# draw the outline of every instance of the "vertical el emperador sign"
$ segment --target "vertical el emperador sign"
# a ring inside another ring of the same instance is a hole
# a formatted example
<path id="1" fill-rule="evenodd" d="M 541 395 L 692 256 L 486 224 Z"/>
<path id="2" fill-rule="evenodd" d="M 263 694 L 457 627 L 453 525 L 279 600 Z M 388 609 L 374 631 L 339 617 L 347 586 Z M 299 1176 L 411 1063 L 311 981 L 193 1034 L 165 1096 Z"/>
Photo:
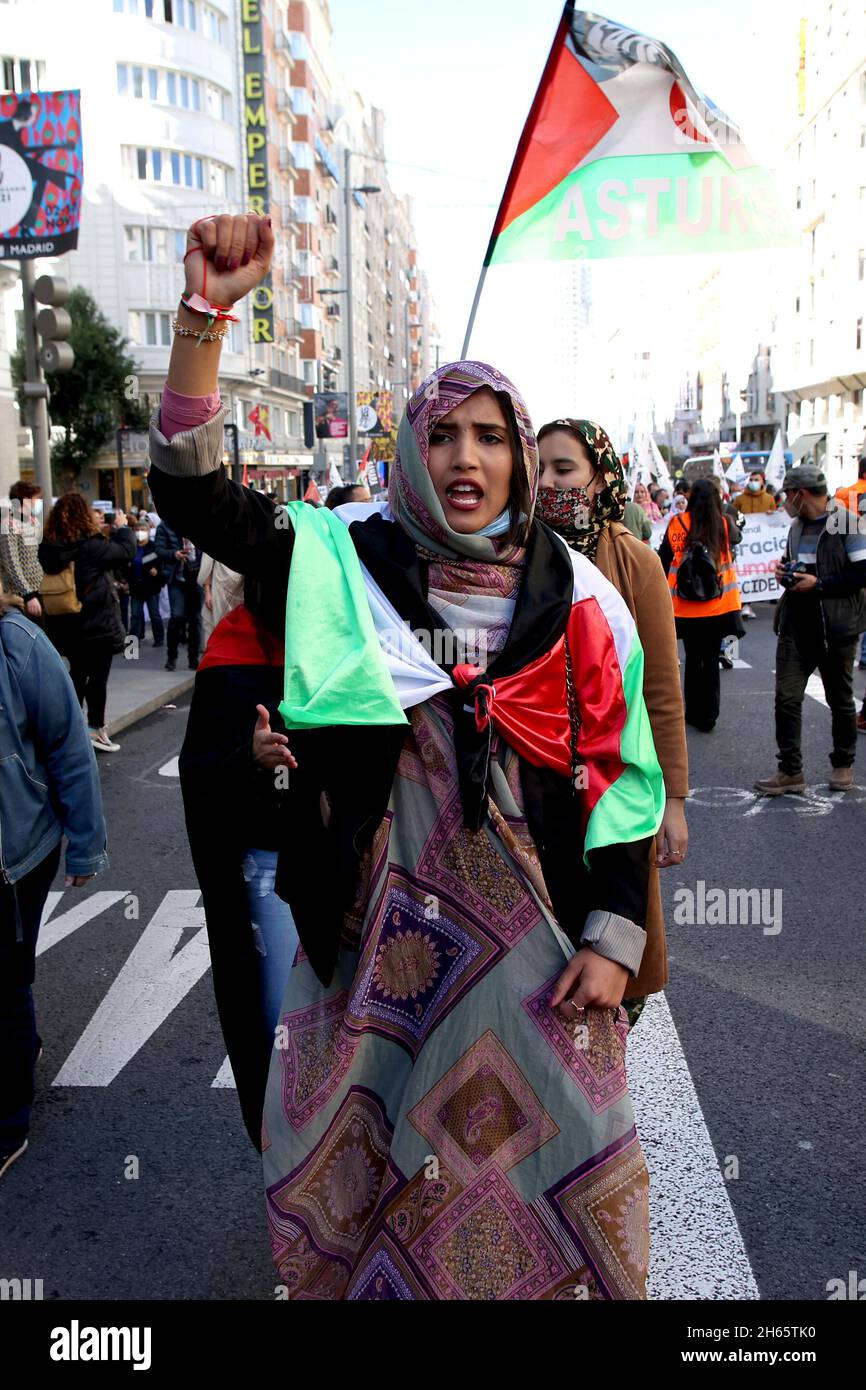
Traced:
<path id="1" fill-rule="evenodd" d="M 248 210 L 262 217 L 270 211 L 267 157 L 267 121 L 264 78 L 264 56 L 260 0 L 241 0 L 241 30 L 243 50 L 244 88 L 243 122 L 246 146 L 246 185 Z M 252 322 L 253 343 L 274 343 L 273 291 L 270 273 L 252 294 L 253 315 Z"/>

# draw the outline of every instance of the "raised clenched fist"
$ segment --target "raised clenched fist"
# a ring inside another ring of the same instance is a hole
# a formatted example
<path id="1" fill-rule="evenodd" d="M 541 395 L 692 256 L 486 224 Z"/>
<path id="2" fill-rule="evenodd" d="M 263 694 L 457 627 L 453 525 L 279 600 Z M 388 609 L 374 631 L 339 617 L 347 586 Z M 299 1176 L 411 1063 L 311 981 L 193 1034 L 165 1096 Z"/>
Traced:
<path id="1" fill-rule="evenodd" d="M 224 214 L 200 219 L 191 226 L 187 234 L 187 254 L 185 259 L 186 295 L 199 294 L 216 304 L 227 306 L 235 304 L 257 286 L 268 273 L 274 249 L 274 235 L 268 218 L 250 214 L 239 216 Z"/>

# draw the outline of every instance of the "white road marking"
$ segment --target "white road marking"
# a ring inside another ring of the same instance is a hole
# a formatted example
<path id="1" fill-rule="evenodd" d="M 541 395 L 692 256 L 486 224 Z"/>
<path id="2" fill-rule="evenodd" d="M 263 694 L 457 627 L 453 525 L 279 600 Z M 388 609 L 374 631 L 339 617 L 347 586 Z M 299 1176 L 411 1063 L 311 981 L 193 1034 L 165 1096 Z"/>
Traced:
<path id="1" fill-rule="evenodd" d="M 739 658 L 735 658 L 733 664 L 733 669 L 752 669 L 751 664 L 746 662 Z"/>
<path id="2" fill-rule="evenodd" d="M 73 906 L 56 918 L 52 918 L 53 911 L 64 896 L 64 892 L 49 892 L 42 916 L 36 952 L 37 957 L 79 928 L 128 895 L 128 890 L 99 891 L 76 901 L 72 896 L 77 890 L 68 890 Z"/>
<path id="3" fill-rule="evenodd" d="M 657 1300 L 756 1300 L 760 1296 L 683 1050 L 664 994 L 652 995 L 628 1043 L 628 1072 L 637 1128 L 650 1172 L 651 1253 L 649 1287 L 650 1297 Z"/>
<path id="4" fill-rule="evenodd" d="M 210 960 L 203 907 L 198 906 L 199 890 L 170 890 L 166 895 L 54 1081 L 54 1085 L 85 1086 L 107 1086 L 155 1032 L 209 968 Z M 195 935 L 177 950 L 186 929 L 195 928 Z"/>
<path id="5" fill-rule="evenodd" d="M 818 672 L 814 672 L 809 678 L 806 687 L 806 694 L 818 702 L 822 704 L 825 708 L 829 708 L 826 698 L 824 689 L 823 682 Z"/>
<path id="6" fill-rule="evenodd" d="M 231 1088 L 236 1089 L 236 1083 L 228 1056 L 227 1055 L 217 1075 L 211 1084 L 211 1088 Z"/>
<path id="7" fill-rule="evenodd" d="M 168 777 L 175 778 L 179 777 L 179 757 L 176 756 L 159 768 L 158 775 L 164 777 Z"/>

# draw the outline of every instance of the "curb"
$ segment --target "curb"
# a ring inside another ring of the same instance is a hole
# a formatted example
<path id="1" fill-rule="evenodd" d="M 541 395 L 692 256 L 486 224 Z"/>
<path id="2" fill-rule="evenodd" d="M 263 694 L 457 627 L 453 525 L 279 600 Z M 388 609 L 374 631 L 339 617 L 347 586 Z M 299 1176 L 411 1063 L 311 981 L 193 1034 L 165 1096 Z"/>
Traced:
<path id="1" fill-rule="evenodd" d="M 182 680 L 132 710 L 117 717 L 107 724 L 109 734 L 113 735 L 126 729 L 160 709 L 163 705 L 174 702 L 193 687 L 196 673 L 192 672 Z"/>

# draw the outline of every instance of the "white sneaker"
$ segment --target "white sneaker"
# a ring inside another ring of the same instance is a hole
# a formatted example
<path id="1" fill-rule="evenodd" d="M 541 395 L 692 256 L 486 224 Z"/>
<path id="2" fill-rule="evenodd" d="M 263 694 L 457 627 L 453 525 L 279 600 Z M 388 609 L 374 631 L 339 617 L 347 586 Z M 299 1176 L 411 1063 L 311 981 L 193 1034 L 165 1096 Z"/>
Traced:
<path id="1" fill-rule="evenodd" d="M 754 619 L 756 616 L 753 610 L 749 605 L 744 605 L 741 611 L 741 616 L 745 619 Z"/>
<path id="2" fill-rule="evenodd" d="M 90 727 L 89 731 L 91 740 L 94 749 L 105 752 L 115 752 L 120 750 L 120 745 L 111 741 L 105 726 L 97 730 Z"/>

